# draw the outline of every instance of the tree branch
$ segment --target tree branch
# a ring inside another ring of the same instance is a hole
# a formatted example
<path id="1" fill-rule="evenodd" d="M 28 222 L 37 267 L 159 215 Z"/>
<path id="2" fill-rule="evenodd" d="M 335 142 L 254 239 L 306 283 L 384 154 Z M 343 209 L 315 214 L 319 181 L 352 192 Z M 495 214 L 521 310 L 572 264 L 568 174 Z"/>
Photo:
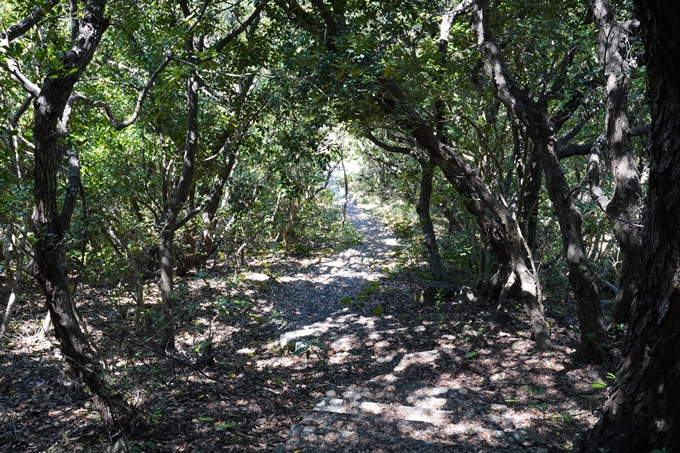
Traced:
<path id="1" fill-rule="evenodd" d="M 188 34 L 192 33 L 195 28 L 200 22 L 204 15 L 207 8 L 208 7 L 211 0 L 205 0 L 198 15 L 196 19 L 186 32 Z"/>
<path id="2" fill-rule="evenodd" d="M 24 34 L 40 21 L 60 0 L 50 0 L 48 3 L 41 7 L 39 6 L 34 10 L 25 18 L 23 20 L 12 26 L 4 33 L 0 33 L 0 47 L 5 45 Z"/>
<path id="3" fill-rule="evenodd" d="M 26 111 L 31 104 L 31 103 L 34 98 L 33 94 L 29 94 L 29 95 L 24 101 L 19 108 L 15 113 L 10 120 L 9 124 L 16 127 L 20 118 Z"/>
<path id="4" fill-rule="evenodd" d="M 16 61 L 10 58 L 6 58 L 6 64 L 0 63 L 0 67 L 7 71 L 22 87 L 27 92 L 35 98 L 39 96 L 41 89 L 23 74 L 20 69 Z"/>
<path id="5" fill-rule="evenodd" d="M 577 155 L 585 156 L 590 154 L 591 150 L 595 143 L 594 142 L 583 144 L 576 144 L 572 143 L 558 147 L 557 154 L 560 160 Z M 650 133 L 651 129 L 651 124 L 645 124 L 647 125 L 638 126 L 630 129 L 630 136 L 633 137 L 641 136 Z"/>
<path id="6" fill-rule="evenodd" d="M 443 43 L 447 43 L 449 39 L 450 30 L 457 17 L 462 14 L 470 12 L 471 7 L 473 3 L 473 0 L 464 0 L 459 4 L 452 10 L 445 13 L 442 17 L 442 21 L 440 27 L 440 47 Z"/>
<path id="7" fill-rule="evenodd" d="M 231 42 L 241 34 L 248 26 L 254 22 L 264 8 L 265 1 L 261 1 L 258 5 L 254 11 L 248 18 L 248 19 L 233 30 L 226 36 L 219 41 L 213 48 L 216 52 L 221 52 L 227 44 Z"/>
<path id="8" fill-rule="evenodd" d="M 331 31 L 332 33 L 337 34 L 341 31 L 341 25 L 326 6 L 322 0 L 311 0 L 312 5 L 317 8 L 321 15 L 326 25 Z"/>
<path id="9" fill-rule="evenodd" d="M 102 109 L 106 115 L 109 123 L 113 128 L 119 131 L 131 125 L 137 120 L 142 108 L 144 101 L 156 79 L 169 63 L 172 59 L 174 53 L 170 50 L 166 55 L 165 59 L 152 75 L 139 93 L 135 108 L 131 116 L 126 120 L 122 122 L 117 121 L 109 104 L 105 102 L 95 102 L 81 95 L 74 95 L 80 100 L 95 107 Z"/>

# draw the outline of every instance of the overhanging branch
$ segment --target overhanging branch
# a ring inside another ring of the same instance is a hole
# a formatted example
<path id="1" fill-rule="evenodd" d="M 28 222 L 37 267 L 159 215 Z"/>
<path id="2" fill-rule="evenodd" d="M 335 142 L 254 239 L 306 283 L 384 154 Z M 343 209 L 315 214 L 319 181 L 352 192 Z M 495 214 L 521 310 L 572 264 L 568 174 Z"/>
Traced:
<path id="1" fill-rule="evenodd" d="M 139 94 L 135 108 L 131 116 L 126 120 L 122 122 L 118 122 L 115 117 L 109 104 L 105 102 L 94 102 L 84 96 L 80 96 L 80 100 L 92 105 L 103 110 L 107 117 L 109 124 L 115 129 L 119 131 L 131 125 L 137 120 L 142 108 L 144 101 L 156 79 L 169 63 L 172 59 L 174 53 L 170 50 L 166 55 L 166 57 L 149 79 Z"/>
<path id="2" fill-rule="evenodd" d="M 557 155 L 560 160 L 570 157 L 578 155 L 582 156 L 589 155 L 593 146 L 596 144 L 594 142 L 583 144 L 579 144 L 571 143 L 558 147 Z M 651 132 L 651 124 L 646 125 L 638 126 L 630 129 L 630 133 L 631 137 L 643 136 Z"/>
<path id="3" fill-rule="evenodd" d="M 254 11 L 248 18 L 248 19 L 233 30 L 229 34 L 223 38 L 215 45 L 213 49 L 217 52 L 221 52 L 227 44 L 231 42 L 241 34 L 249 25 L 253 23 L 260 14 L 264 7 L 264 1 L 261 1 L 258 5 Z"/>
<path id="4" fill-rule="evenodd" d="M 46 4 L 35 9 L 25 18 L 23 20 L 12 26 L 4 33 L 0 33 L 0 47 L 7 44 L 17 38 L 21 36 L 29 30 L 47 14 L 60 0 L 51 0 Z"/>

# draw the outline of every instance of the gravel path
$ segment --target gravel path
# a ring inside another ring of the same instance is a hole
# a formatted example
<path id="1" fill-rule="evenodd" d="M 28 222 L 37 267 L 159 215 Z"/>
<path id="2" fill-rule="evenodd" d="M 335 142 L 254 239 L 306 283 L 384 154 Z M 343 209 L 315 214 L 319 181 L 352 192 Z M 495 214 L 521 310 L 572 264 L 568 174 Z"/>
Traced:
<path id="1" fill-rule="evenodd" d="M 278 310 L 286 316 L 289 324 L 286 330 L 324 321 L 349 310 L 339 302 L 345 297 L 354 297 L 367 286 L 367 282 L 379 281 L 385 275 L 382 270 L 390 260 L 390 252 L 398 243 L 394 233 L 386 226 L 360 206 L 351 195 L 347 208 L 347 218 L 363 237 L 362 241 L 328 257 L 300 261 L 300 268 L 295 272 L 280 278 L 281 284 L 276 286 L 270 295 Z"/>

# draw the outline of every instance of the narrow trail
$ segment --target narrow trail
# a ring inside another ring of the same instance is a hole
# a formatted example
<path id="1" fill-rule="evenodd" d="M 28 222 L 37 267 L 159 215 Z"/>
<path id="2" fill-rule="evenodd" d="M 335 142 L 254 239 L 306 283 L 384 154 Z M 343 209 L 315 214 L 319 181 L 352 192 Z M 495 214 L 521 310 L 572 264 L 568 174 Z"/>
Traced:
<path id="1" fill-rule="evenodd" d="M 291 427 L 287 443 L 278 447 L 276 451 L 382 451 L 401 452 L 474 451 L 481 446 L 487 451 L 516 451 L 517 428 L 507 413 L 508 406 L 487 405 L 464 387 L 459 377 L 444 370 L 463 365 L 463 358 L 471 350 L 436 341 L 437 333 L 412 318 L 413 300 L 408 288 L 399 288 L 397 281 L 390 281 L 382 270 L 392 264 L 391 252 L 398 243 L 391 230 L 351 199 L 346 209 L 348 218 L 364 238 L 361 242 L 326 258 L 303 262 L 298 272 L 280 278 L 280 285 L 270 296 L 278 310 L 287 316 L 289 323 L 279 337 L 279 347 L 300 350 L 315 345 L 312 349 L 325 355 L 328 379 L 327 389 L 311 411 Z M 260 362 L 261 369 L 295 366 L 291 356 Z M 372 308 L 379 305 L 384 311 L 376 316 Z"/>
<path id="2" fill-rule="evenodd" d="M 377 282 L 386 276 L 382 270 L 394 260 L 389 254 L 398 243 L 393 232 L 386 226 L 359 206 L 351 196 L 347 208 L 347 218 L 362 236 L 362 241 L 325 258 L 302 261 L 297 272 L 280 278 L 280 290 L 271 294 L 271 298 L 279 311 L 286 315 L 291 327 L 302 328 L 314 323 L 327 321 L 331 317 L 348 313 L 349 309 L 340 303 L 341 299 L 348 297 L 355 299 L 358 293 L 365 289 L 368 282 Z M 403 298 L 408 298 L 407 294 L 394 295 Z"/>

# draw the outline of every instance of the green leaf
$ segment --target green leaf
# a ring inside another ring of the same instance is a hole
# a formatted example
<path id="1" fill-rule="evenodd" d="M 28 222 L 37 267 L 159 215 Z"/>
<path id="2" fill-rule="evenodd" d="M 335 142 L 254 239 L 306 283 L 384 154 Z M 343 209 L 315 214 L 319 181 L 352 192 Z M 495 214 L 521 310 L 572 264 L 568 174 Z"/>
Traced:
<path id="1" fill-rule="evenodd" d="M 231 423 L 224 423 L 216 424 L 215 427 L 218 430 L 226 430 L 226 429 L 235 427 L 238 424 L 234 422 L 229 422 Z"/>
<path id="2" fill-rule="evenodd" d="M 516 399 L 506 399 L 505 402 L 508 403 L 516 403 L 520 400 Z"/>
<path id="3" fill-rule="evenodd" d="M 470 359 L 475 357 L 478 356 L 478 352 L 474 351 L 468 352 L 470 353 L 465 354 L 464 358 L 466 359 Z"/>
<path id="4" fill-rule="evenodd" d="M 210 417 L 199 417 L 199 420 L 205 422 L 214 422 L 215 420 L 214 418 Z"/>
<path id="5" fill-rule="evenodd" d="M 378 315 L 384 312 L 384 307 L 381 305 L 379 305 L 372 310 L 372 314 L 374 315 Z"/>
<path id="6" fill-rule="evenodd" d="M 352 298 L 350 297 L 343 297 L 340 302 L 344 305 L 348 305 L 352 303 Z"/>
<path id="7" fill-rule="evenodd" d="M 593 389 L 602 389 L 607 387 L 607 384 L 604 382 L 594 382 L 596 383 L 592 383 L 591 385 Z"/>

